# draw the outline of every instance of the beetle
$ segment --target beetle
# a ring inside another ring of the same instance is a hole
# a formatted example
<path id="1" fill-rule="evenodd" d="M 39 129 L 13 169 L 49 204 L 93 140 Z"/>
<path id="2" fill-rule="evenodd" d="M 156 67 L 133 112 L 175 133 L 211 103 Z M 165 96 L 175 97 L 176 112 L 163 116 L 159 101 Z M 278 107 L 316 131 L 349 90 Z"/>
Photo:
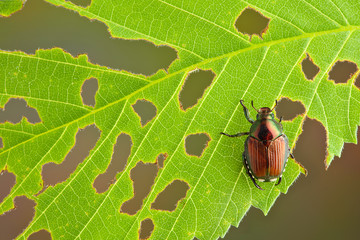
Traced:
<path id="1" fill-rule="evenodd" d="M 281 183 L 283 171 L 285 173 L 285 167 L 289 156 L 294 159 L 294 157 L 290 151 L 289 142 L 287 137 L 283 132 L 283 128 L 281 123 L 282 117 L 277 121 L 274 116 L 273 110 L 277 105 L 277 99 L 275 102 L 275 106 L 271 109 L 267 107 L 263 107 L 258 110 L 254 106 L 253 101 L 251 101 L 252 107 L 257 111 L 256 120 L 254 121 L 250 116 L 249 110 L 247 109 L 242 100 L 240 100 L 240 103 L 243 107 L 245 117 L 252 125 L 249 132 L 242 132 L 232 135 L 221 132 L 221 134 L 230 137 L 238 137 L 248 135 L 247 139 L 245 141 L 245 149 L 242 156 L 245 167 L 246 165 L 247 173 L 256 187 L 261 190 L 264 190 L 257 183 L 255 179 L 261 182 L 272 182 L 278 179 L 277 186 Z"/>

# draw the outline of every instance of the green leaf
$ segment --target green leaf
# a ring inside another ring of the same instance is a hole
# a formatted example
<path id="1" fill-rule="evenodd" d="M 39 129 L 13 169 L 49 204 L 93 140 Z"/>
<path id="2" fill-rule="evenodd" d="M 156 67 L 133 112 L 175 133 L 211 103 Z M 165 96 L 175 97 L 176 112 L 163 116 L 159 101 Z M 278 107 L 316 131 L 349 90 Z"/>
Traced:
<path id="1" fill-rule="evenodd" d="M 40 115 L 41 123 L 33 124 L 24 119 L 18 124 L 5 123 L 0 125 L 0 134 L 5 146 L 0 151 L 0 167 L 16 174 L 16 183 L 11 193 L 0 205 L 0 213 L 11 210 L 15 196 L 25 195 L 37 202 L 34 219 L 18 239 L 25 239 L 34 232 L 44 228 L 51 232 L 53 239 L 137 239 L 141 221 L 149 217 L 155 224 L 151 239 L 214 239 L 225 235 L 231 224 L 237 226 L 252 205 L 267 213 L 281 192 L 285 193 L 301 172 L 301 167 L 292 160 L 288 162 L 282 184 L 265 183 L 261 184 L 265 191 L 256 189 L 247 175 L 241 160 L 245 138 L 233 139 L 222 137 L 219 132 L 247 132 L 250 126 L 244 118 L 239 100 L 243 98 L 248 105 L 252 99 L 257 106 L 273 106 L 275 99 L 285 97 L 302 102 L 307 110 L 305 114 L 283 124 L 292 149 L 302 129 L 305 116 L 319 120 L 326 128 L 328 139 L 327 166 L 335 156 L 340 156 L 344 142 L 355 142 L 360 110 L 360 90 L 354 86 L 355 76 L 345 84 L 337 84 L 327 79 L 331 67 L 338 60 L 348 60 L 360 64 L 360 31 L 359 4 L 355 1 L 252 1 L 222 1 L 217 2 L 197 1 L 116 1 L 94 0 L 87 9 L 62 0 L 46 0 L 53 4 L 77 11 L 81 15 L 104 22 L 113 37 L 150 40 L 157 44 L 166 44 L 176 49 L 179 57 L 169 68 L 168 73 L 161 71 L 148 78 L 91 64 L 84 54 L 76 58 L 60 49 L 38 50 L 34 56 L 16 52 L 0 51 L 0 103 L 2 107 L 11 98 L 24 98 Z M 74 144 L 77 129 L 96 123 L 102 134 L 95 147 L 65 182 L 47 188 L 43 193 L 36 195 L 42 188 L 41 168 L 47 162 L 61 163 Z M 154 163 L 159 153 L 167 153 L 168 156 L 140 210 L 133 216 L 120 212 L 121 205 L 134 196 L 130 172 L 139 161 Z M 92 186 L 95 178 L 105 171 L 110 162 L 117 136 L 124 131 L 132 137 L 133 146 L 125 170 L 118 174 L 115 183 L 104 193 L 98 194 Z M 198 68 L 211 70 L 217 75 L 196 105 L 185 112 L 180 109 L 178 96 L 188 72 Z M 261 40 L 256 35 L 249 42 L 249 37 L 236 31 L 234 24 L 237 17 L 248 5 L 270 18 L 269 28 Z M 158 194 L 176 179 L 184 181 L 191 187 L 173 212 L 150 209 Z M 185 154 L 184 143 L 186 136 L 196 133 L 207 133 L 211 139 L 201 158 Z M 143 127 L 132 107 L 139 98 L 149 100 L 157 107 L 157 116 Z M 99 83 L 95 108 L 83 106 L 80 94 L 83 81 L 91 77 L 97 78 Z M 313 81 L 306 80 L 300 65 L 307 52 L 321 69 Z M 256 111 L 250 110 L 254 117 Z"/>
<path id="2" fill-rule="evenodd" d="M 2 16 L 7 17 L 14 13 L 15 12 L 19 10 L 23 7 L 23 5 L 26 0 L 3 0 L 1 1 L 0 2 L 0 17 Z"/>

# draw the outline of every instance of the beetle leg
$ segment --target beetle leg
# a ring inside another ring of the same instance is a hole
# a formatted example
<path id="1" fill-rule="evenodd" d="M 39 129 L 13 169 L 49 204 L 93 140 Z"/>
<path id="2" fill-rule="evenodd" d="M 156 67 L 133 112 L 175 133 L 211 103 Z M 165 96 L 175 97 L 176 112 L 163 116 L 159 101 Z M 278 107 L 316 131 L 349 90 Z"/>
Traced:
<path id="1" fill-rule="evenodd" d="M 279 122 L 280 124 L 283 119 L 283 117 L 282 115 L 279 119 Z"/>
<path id="2" fill-rule="evenodd" d="M 280 176 L 278 182 L 275 184 L 276 186 L 280 184 L 282 179 L 282 176 Z"/>
<path id="3" fill-rule="evenodd" d="M 252 125 L 254 122 L 254 121 L 250 116 L 249 111 L 243 103 L 243 100 L 240 100 L 240 103 L 243 107 L 244 114 L 248 122 L 249 121 Z"/>
<path id="4" fill-rule="evenodd" d="M 290 152 L 290 157 L 293 159 L 295 159 L 293 154 L 291 153 Z M 290 150 L 289 149 L 289 151 L 290 151 Z"/>
<path id="5" fill-rule="evenodd" d="M 249 132 L 245 132 L 241 133 L 242 132 L 232 135 L 221 132 L 220 134 L 230 137 L 239 137 L 245 135 L 249 135 L 250 133 Z"/>
<path id="6" fill-rule="evenodd" d="M 245 165 L 247 172 L 247 173 L 256 187 L 261 190 L 265 190 L 263 189 L 256 183 L 255 179 L 250 172 L 249 166 L 248 166 L 245 155 L 244 156 L 244 152 L 242 156 L 243 156 L 244 167 Z"/>

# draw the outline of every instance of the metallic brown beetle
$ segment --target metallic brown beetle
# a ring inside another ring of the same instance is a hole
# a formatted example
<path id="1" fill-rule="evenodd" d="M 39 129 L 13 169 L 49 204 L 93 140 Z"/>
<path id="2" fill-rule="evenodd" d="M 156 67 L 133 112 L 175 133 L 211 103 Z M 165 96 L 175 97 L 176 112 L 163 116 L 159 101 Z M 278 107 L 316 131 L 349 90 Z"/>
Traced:
<path id="1" fill-rule="evenodd" d="M 221 134 L 231 137 L 237 137 L 245 135 L 249 135 L 245 142 L 245 148 L 243 155 L 244 166 L 247 168 L 247 172 L 254 184 L 257 188 L 263 190 L 256 182 L 255 179 L 261 182 L 272 182 L 279 179 L 276 185 L 280 184 L 285 167 L 289 156 L 294 158 L 290 151 L 288 139 L 283 132 L 282 123 L 281 125 L 282 117 L 281 117 L 279 122 L 275 120 L 274 115 L 272 112 L 277 104 L 276 100 L 274 108 L 263 107 L 258 110 L 254 107 L 253 102 L 251 102 L 253 107 L 258 113 L 255 121 L 249 116 L 249 111 L 243 103 L 243 100 L 239 101 L 243 107 L 244 113 L 246 118 L 252 125 L 249 132 L 238 133 L 233 135 L 231 135 L 221 132 Z"/>

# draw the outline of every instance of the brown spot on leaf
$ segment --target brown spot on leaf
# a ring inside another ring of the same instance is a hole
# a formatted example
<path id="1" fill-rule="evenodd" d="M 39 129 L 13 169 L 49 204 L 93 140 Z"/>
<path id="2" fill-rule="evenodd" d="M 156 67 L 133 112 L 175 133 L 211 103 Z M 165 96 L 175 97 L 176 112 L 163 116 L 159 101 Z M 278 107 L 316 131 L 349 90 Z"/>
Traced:
<path id="1" fill-rule="evenodd" d="M 179 94 L 179 96 L 180 108 L 185 111 L 189 108 L 190 108 L 197 104 L 199 100 L 203 95 L 205 91 L 211 84 L 216 75 L 211 69 L 207 70 L 197 69 L 188 73 L 181 90 Z"/>
<path id="2" fill-rule="evenodd" d="M 263 34 L 267 31 L 270 20 L 270 18 L 265 17 L 263 14 L 256 10 L 250 7 L 246 7 L 241 13 L 235 22 L 235 27 L 237 31 L 243 34 L 249 35 L 251 42 L 251 39 L 253 35 L 258 35 L 261 39 Z"/>
<path id="3" fill-rule="evenodd" d="M 149 218 L 145 219 L 141 222 L 141 223 L 139 231 L 139 239 L 142 240 L 148 239 L 151 235 L 154 229 L 154 225 L 152 220 Z"/>
<path id="4" fill-rule="evenodd" d="M 96 102 L 95 101 L 95 97 L 98 90 L 98 80 L 95 78 L 91 78 L 86 80 L 85 80 L 82 86 L 81 93 L 82 100 L 84 105 L 94 107 Z"/>
<path id="5" fill-rule="evenodd" d="M 33 233 L 29 236 L 27 240 L 52 240 L 52 238 L 51 233 L 44 229 L 38 231 L 34 233 Z"/>
<path id="6" fill-rule="evenodd" d="M 155 117 L 157 113 L 157 109 L 155 105 L 151 102 L 145 99 L 138 99 L 135 104 L 132 105 L 133 109 L 139 117 L 140 119 L 141 126 L 143 127 Z"/>
<path id="7" fill-rule="evenodd" d="M 84 129 L 79 129 L 76 135 L 76 141 L 74 146 L 65 157 L 64 161 L 59 164 L 52 162 L 45 164 L 42 168 L 43 190 L 37 194 L 42 193 L 49 185 L 54 186 L 59 183 L 63 182 L 76 170 L 77 166 L 81 163 L 87 158 L 91 151 L 95 146 L 100 136 L 101 131 L 97 128 L 98 127 L 94 124 L 86 126 Z"/>
<path id="8" fill-rule="evenodd" d="M 186 194 L 190 187 L 189 186 L 185 181 L 179 180 L 178 179 L 166 186 L 166 187 L 163 191 L 159 193 L 155 200 L 151 205 L 152 209 L 168 211 L 174 211 L 176 208 L 178 203 L 181 199 L 185 198 Z"/>
<path id="9" fill-rule="evenodd" d="M 358 70 L 357 64 L 353 62 L 346 60 L 343 61 L 337 60 L 331 69 L 328 74 L 328 78 L 329 80 L 333 80 L 336 84 L 339 83 L 346 83 Z"/>
<path id="10" fill-rule="evenodd" d="M 205 149 L 208 145 L 208 143 L 211 139 L 209 135 L 205 133 L 195 133 L 197 134 L 192 134 L 188 135 L 185 139 L 185 150 L 188 155 L 192 155 L 194 156 L 201 157 Z"/>
<path id="11" fill-rule="evenodd" d="M 292 101 L 291 99 L 287 98 L 281 98 L 277 105 L 275 109 L 276 113 L 276 115 L 278 118 L 283 117 L 283 120 L 291 120 L 295 118 L 295 117 L 304 113 L 305 113 L 306 110 L 303 104 L 299 101 Z"/>
<path id="12" fill-rule="evenodd" d="M 316 76 L 319 73 L 320 69 L 314 62 L 312 58 L 310 57 L 308 53 L 306 53 L 306 58 L 303 59 L 301 63 L 302 69 L 303 72 L 307 80 L 313 80 Z"/>
<path id="13" fill-rule="evenodd" d="M 27 118 L 28 122 L 35 124 L 41 122 L 41 120 L 38 113 L 36 109 L 29 106 L 28 106 L 26 101 L 22 98 L 10 98 L 3 108 L 0 108 L 0 123 L 9 122 L 15 124 L 19 123 L 22 119 L 23 117 Z"/>
<path id="14" fill-rule="evenodd" d="M 98 175 L 93 184 L 93 187 L 96 189 L 97 193 L 102 193 L 108 190 L 111 184 L 113 184 L 116 180 L 116 174 L 123 171 L 127 165 L 127 161 L 131 153 L 132 141 L 131 137 L 127 134 L 121 133 L 117 138 L 116 144 L 114 145 L 112 158 L 110 163 L 105 173 Z"/>
<path id="15" fill-rule="evenodd" d="M 36 205 L 35 201 L 28 198 L 24 196 L 16 196 L 14 202 L 15 208 L 12 209 L 0 215 L 0 227 L 1 239 L 14 239 L 25 230 L 28 225 L 29 225 L 35 214 L 35 210 L 34 209 Z"/>
<path id="16" fill-rule="evenodd" d="M 13 173 L 6 171 L 8 170 L 2 170 L 0 174 L 0 203 L 10 194 L 11 190 L 14 186 L 16 183 L 16 177 Z"/>

